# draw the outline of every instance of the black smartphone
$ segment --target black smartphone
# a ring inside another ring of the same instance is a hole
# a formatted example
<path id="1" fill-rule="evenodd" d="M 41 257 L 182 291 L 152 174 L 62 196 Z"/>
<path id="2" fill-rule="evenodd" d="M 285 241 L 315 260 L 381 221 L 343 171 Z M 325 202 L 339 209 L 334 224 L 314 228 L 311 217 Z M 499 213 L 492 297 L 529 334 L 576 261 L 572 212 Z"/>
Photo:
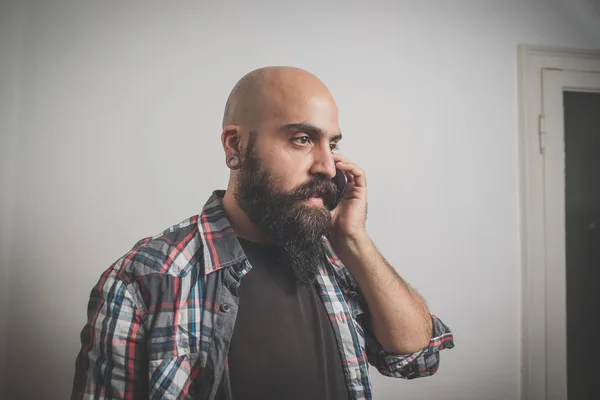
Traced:
<path id="1" fill-rule="evenodd" d="M 332 179 L 338 189 L 338 195 L 336 198 L 335 202 L 330 209 L 331 210 L 335 209 L 342 199 L 346 188 L 348 183 L 347 175 L 342 171 L 336 168 L 336 176 Z"/>

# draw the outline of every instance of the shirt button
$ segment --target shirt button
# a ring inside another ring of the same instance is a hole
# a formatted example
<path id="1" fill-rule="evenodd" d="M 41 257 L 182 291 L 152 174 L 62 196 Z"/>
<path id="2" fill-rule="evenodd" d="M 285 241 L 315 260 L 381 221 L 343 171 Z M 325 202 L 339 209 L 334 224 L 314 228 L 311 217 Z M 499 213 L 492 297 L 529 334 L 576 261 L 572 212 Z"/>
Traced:
<path id="1" fill-rule="evenodd" d="M 230 305 L 226 303 L 225 303 L 221 305 L 220 308 L 222 312 L 227 313 L 230 311 Z"/>

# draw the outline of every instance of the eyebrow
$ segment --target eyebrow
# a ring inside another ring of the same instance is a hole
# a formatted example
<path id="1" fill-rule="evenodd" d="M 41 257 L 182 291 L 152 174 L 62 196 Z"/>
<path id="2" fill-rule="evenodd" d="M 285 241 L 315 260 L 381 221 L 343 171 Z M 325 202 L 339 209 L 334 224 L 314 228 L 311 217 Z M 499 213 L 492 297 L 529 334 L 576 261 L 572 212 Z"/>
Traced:
<path id="1" fill-rule="evenodd" d="M 312 136 L 317 136 L 324 137 L 326 136 L 326 132 L 320 128 L 312 124 L 302 122 L 304 123 L 294 123 L 285 125 L 280 128 L 281 131 L 286 132 L 304 132 Z M 342 133 L 340 132 L 331 138 L 331 141 L 340 141 L 342 138 Z"/>

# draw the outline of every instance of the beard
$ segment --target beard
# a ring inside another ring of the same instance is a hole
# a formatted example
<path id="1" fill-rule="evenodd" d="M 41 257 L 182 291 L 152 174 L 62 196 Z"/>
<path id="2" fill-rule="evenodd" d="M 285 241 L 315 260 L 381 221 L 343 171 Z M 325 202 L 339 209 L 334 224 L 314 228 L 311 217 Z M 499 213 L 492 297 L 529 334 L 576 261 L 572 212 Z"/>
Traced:
<path id="1" fill-rule="evenodd" d="M 322 237 L 328 234 L 331 222 L 331 215 L 329 210 L 334 204 L 338 191 L 332 180 L 323 175 L 315 175 L 307 182 L 290 191 L 285 191 L 280 181 L 264 167 L 254 149 L 256 133 L 251 131 L 249 143 L 242 157 L 241 167 L 237 176 L 234 196 L 241 209 L 245 211 L 251 221 L 275 244 L 283 248 L 284 259 L 279 261 L 292 268 L 297 282 L 314 283 L 319 263 L 324 260 L 325 254 L 322 244 Z M 309 206 L 303 201 L 314 197 L 320 197 L 323 201 L 324 206 Z"/>

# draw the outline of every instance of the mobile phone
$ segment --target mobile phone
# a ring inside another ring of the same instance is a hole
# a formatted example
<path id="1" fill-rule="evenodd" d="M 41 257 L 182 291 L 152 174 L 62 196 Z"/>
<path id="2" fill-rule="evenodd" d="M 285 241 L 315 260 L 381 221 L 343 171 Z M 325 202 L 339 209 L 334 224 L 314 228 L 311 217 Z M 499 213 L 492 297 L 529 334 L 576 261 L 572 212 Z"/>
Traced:
<path id="1" fill-rule="evenodd" d="M 342 171 L 336 168 L 336 176 L 332 179 L 338 189 L 338 195 L 336 198 L 335 202 L 330 209 L 331 210 L 335 209 L 342 199 L 346 188 L 348 183 L 347 175 Z"/>

